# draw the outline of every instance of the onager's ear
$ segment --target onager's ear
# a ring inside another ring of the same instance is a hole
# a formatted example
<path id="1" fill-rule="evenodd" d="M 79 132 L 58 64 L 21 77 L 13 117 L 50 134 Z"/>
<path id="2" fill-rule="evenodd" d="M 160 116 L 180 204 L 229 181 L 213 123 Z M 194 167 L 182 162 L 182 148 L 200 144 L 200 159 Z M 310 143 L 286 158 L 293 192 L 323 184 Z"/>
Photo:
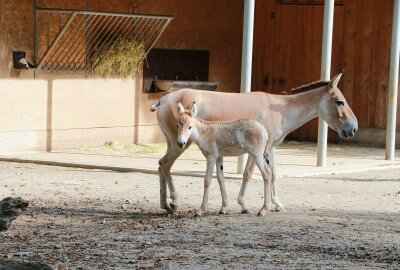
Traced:
<path id="1" fill-rule="evenodd" d="M 178 114 L 183 114 L 185 111 L 182 105 L 178 99 L 177 104 L 177 108 Z"/>
<path id="2" fill-rule="evenodd" d="M 343 73 L 340 73 L 338 74 L 331 80 L 329 84 L 329 88 L 336 88 L 341 78 L 342 74 Z"/>
<path id="3" fill-rule="evenodd" d="M 195 102 L 193 102 L 190 113 L 192 117 L 196 116 L 197 112 L 197 107 Z"/>

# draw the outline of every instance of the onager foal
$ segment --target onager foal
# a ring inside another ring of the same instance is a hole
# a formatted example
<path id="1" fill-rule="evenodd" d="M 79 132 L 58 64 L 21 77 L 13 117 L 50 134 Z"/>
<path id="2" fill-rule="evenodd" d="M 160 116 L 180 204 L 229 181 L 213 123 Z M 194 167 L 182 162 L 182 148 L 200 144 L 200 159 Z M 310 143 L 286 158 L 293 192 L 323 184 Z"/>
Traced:
<path id="1" fill-rule="evenodd" d="M 223 156 L 236 156 L 248 153 L 253 159 L 260 170 L 264 181 L 264 203 L 258 214 L 264 216 L 269 209 L 271 198 L 271 180 L 272 174 L 268 164 L 268 159 L 269 153 L 272 147 L 272 143 L 268 143 L 268 134 L 265 128 L 259 122 L 249 119 L 245 119 L 228 122 L 209 122 L 196 118 L 196 104 L 194 101 L 189 112 L 185 110 L 179 100 L 176 107 L 179 115 L 177 125 L 178 130 L 177 143 L 180 148 L 183 148 L 189 139 L 197 144 L 207 161 L 207 167 L 204 182 L 204 191 L 203 200 L 200 208 L 197 213 L 198 217 L 202 215 L 206 212 L 208 204 L 209 189 L 215 164 L 217 168 L 217 177 L 220 187 L 222 198 L 222 206 L 219 213 L 224 215 L 227 204 L 227 198 L 224 184 L 223 167 Z M 237 202 L 242 206 L 242 213 L 248 213 L 248 210 L 243 201 L 243 196 L 245 189 L 245 185 L 243 182 Z"/>

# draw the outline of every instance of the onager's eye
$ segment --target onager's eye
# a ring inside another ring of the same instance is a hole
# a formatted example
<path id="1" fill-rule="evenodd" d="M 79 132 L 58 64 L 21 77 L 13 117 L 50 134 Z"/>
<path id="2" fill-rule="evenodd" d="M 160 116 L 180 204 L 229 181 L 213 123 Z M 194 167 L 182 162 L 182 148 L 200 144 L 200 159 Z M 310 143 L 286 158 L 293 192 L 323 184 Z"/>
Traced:
<path id="1" fill-rule="evenodd" d="M 189 128 L 189 131 L 192 127 L 191 125 Z"/>
<path id="2" fill-rule="evenodd" d="M 176 125 L 179 130 L 179 125 L 178 124 Z"/>
<path id="3" fill-rule="evenodd" d="M 336 105 L 339 106 L 344 106 L 344 102 L 342 101 L 336 101 Z"/>

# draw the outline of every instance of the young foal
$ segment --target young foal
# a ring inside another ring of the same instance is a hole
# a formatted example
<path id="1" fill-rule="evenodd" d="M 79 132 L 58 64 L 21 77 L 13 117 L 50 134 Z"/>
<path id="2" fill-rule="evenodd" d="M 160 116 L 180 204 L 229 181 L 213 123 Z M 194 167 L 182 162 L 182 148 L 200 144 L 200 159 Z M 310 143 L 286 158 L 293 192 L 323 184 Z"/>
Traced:
<path id="1" fill-rule="evenodd" d="M 186 111 L 178 100 L 177 107 L 179 115 L 177 125 L 178 130 L 177 143 L 180 148 L 184 147 L 188 140 L 194 141 L 198 146 L 207 160 L 207 168 L 204 183 L 204 191 L 203 200 L 200 208 L 197 213 L 198 217 L 206 212 L 208 204 L 209 187 L 211 182 L 214 166 L 215 164 L 217 168 L 217 177 L 220 187 L 222 198 L 222 206 L 219 213 L 225 213 L 225 209 L 227 205 L 227 198 L 224 184 L 223 169 L 223 156 L 236 156 L 248 153 L 253 159 L 260 170 L 264 181 L 264 204 L 258 214 L 263 216 L 269 209 L 271 194 L 271 171 L 267 163 L 270 149 L 272 148 L 272 143 L 268 144 L 268 135 L 266 129 L 259 123 L 255 120 L 247 119 L 238 120 L 230 122 L 209 122 L 196 118 L 196 105 L 193 101 L 190 111 Z M 242 213 L 247 213 L 248 211 L 243 201 L 243 196 L 244 190 L 242 187 L 237 201 L 242 207 Z"/>

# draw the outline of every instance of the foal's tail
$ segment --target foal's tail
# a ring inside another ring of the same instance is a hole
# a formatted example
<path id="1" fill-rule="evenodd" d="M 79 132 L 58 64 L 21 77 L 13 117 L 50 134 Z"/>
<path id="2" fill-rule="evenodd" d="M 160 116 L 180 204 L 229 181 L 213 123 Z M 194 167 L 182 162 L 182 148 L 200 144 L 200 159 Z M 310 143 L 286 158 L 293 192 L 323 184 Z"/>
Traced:
<path id="1" fill-rule="evenodd" d="M 160 102 L 161 104 L 160 100 L 161 102 L 160 98 L 159 100 L 152 104 L 150 108 L 151 111 L 153 112 L 159 109 L 160 107 Z"/>

